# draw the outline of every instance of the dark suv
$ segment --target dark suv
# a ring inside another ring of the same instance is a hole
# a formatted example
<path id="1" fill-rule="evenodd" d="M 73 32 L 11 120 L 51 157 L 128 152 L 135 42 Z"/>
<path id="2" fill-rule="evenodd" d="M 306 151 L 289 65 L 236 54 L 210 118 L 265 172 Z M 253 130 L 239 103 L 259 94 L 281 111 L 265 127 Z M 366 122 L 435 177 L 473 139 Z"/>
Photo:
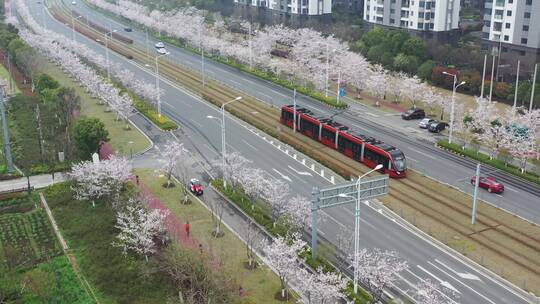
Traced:
<path id="1" fill-rule="evenodd" d="M 417 119 L 421 119 L 425 118 L 425 112 L 423 109 L 417 108 L 413 108 L 406 111 L 401 114 L 402 119 L 406 120 Z"/>
<path id="2" fill-rule="evenodd" d="M 428 130 L 433 133 L 439 133 L 445 129 L 447 125 L 448 124 L 444 122 L 432 121 L 428 126 Z"/>

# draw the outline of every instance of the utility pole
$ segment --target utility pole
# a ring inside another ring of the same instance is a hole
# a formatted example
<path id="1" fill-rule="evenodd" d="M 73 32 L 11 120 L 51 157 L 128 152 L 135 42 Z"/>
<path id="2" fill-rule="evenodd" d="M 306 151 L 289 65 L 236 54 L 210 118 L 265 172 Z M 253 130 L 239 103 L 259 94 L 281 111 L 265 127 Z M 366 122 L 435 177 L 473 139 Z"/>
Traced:
<path id="1" fill-rule="evenodd" d="M 337 104 L 341 103 L 340 102 L 340 89 L 341 75 L 339 70 L 338 72 L 337 89 Z"/>
<path id="2" fill-rule="evenodd" d="M 10 142 L 8 125 L 7 120 L 7 116 L 5 112 L 4 95 L 5 91 L 4 89 L 4 85 L 0 83 L 0 108 L 2 123 L 5 152 L 5 156 L 7 165 L 8 172 L 13 172 L 14 170 L 13 159 L 12 159 Z"/>
<path id="3" fill-rule="evenodd" d="M 294 89 L 293 92 L 293 133 L 297 132 L 296 131 L 296 117 L 297 119 L 296 110 L 296 89 Z"/>
<path id="4" fill-rule="evenodd" d="M 533 77 L 532 89 L 530 101 L 529 112 L 532 111 L 533 104 L 534 100 L 535 88 L 537 72 L 537 65 L 539 64 L 535 64 L 534 76 Z"/>
<path id="5" fill-rule="evenodd" d="M 476 217 L 477 201 L 478 190 L 478 186 L 480 182 L 480 169 L 481 165 L 478 163 L 477 165 L 475 179 L 474 190 L 473 201 L 473 205 L 471 217 L 471 224 L 475 224 Z"/>
<path id="6" fill-rule="evenodd" d="M 481 90 L 481 94 L 480 98 L 483 98 L 484 96 L 484 90 L 485 78 L 486 68 L 487 58 L 487 54 L 485 54 L 484 61 L 482 77 Z"/>
<path id="7" fill-rule="evenodd" d="M 491 74 L 490 89 L 489 100 L 491 103 L 492 99 L 492 95 L 493 87 L 494 77 L 493 77 L 495 65 L 495 56 L 493 55 L 492 69 Z"/>
<path id="8" fill-rule="evenodd" d="M 515 88 L 514 101 L 513 105 L 512 110 L 515 110 L 517 105 L 518 91 L 519 79 L 520 61 L 519 59 L 517 63 L 516 81 Z"/>

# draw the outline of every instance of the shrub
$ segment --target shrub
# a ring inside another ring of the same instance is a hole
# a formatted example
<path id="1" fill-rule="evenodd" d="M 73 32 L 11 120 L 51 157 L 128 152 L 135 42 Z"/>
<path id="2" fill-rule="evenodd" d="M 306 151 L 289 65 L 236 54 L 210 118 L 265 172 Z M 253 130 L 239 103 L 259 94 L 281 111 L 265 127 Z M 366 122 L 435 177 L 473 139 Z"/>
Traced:
<path id="1" fill-rule="evenodd" d="M 173 121 L 164 115 L 159 116 L 152 106 L 138 98 L 134 98 L 134 107 L 140 112 L 154 123 L 161 129 L 166 131 L 178 129 L 178 125 Z"/>

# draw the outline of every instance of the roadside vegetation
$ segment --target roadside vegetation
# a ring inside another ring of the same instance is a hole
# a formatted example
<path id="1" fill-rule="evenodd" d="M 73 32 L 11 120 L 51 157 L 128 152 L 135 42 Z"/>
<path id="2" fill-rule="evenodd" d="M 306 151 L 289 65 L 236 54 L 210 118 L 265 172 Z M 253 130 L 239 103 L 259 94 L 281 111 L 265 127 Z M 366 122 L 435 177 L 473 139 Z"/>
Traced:
<path id="1" fill-rule="evenodd" d="M 37 194 L 16 193 L 0 199 L 0 302 L 5 303 L 76 303 L 80 304 L 93 303 L 82 286 L 67 259 L 62 252 L 43 209 L 39 208 L 39 198 Z"/>

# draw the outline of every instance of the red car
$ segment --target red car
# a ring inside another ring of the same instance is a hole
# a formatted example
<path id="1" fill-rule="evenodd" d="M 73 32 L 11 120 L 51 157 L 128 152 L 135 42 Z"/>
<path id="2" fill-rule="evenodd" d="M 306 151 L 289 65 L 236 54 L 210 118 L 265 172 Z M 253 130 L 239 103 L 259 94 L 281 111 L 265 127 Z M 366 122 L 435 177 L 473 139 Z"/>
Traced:
<path id="1" fill-rule="evenodd" d="M 479 187 L 486 189 L 487 189 L 488 192 L 501 193 L 504 191 L 504 185 L 496 180 L 495 178 L 491 177 L 482 177 L 481 175 L 480 180 Z M 475 185 L 476 180 L 476 176 L 471 177 L 471 185 Z"/>
<path id="2" fill-rule="evenodd" d="M 190 185 L 189 183 L 190 189 L 190 191 L 194 194 L 198 196 L 203 194 L 203 187 L 199 180 L 198 180 L 194 178 L 190 180 Z"/>

